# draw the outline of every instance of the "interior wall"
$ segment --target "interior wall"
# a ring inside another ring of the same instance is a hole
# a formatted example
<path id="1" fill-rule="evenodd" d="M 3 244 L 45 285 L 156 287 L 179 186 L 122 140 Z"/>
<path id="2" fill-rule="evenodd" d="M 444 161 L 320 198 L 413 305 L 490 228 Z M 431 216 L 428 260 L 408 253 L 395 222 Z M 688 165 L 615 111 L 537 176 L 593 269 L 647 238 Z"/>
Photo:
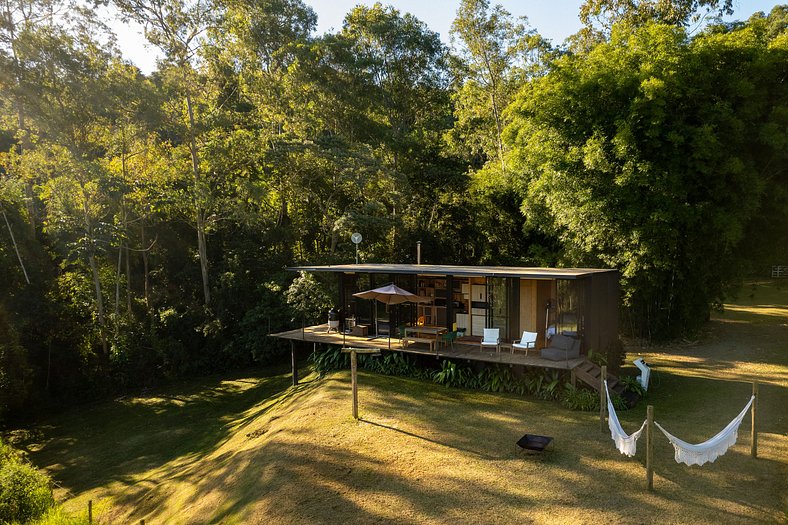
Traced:
<path id="1" fill-rule="evenodd" d="M 528 279 L 520 279 L 520 295 L 519 318 L 520 335 L 522 335 L 522 331 L 538 332 L 537 317 L 537 281 Z"/>

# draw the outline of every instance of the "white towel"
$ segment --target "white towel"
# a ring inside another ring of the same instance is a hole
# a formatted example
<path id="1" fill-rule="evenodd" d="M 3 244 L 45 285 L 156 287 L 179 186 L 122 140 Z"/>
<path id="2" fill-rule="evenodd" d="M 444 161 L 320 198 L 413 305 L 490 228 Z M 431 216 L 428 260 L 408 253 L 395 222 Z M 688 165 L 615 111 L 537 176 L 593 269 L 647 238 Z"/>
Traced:
<path id="1" fill-rule="evenodd" d="M 736 443 L 738 429 L 744 417 L 754 401 L 755 395 L 750 400 L 742 411 L 721 431 L 709 440 L 699 444 L 690 444 L 677 438 L 666 431 L 659 423 L 654 423 L 674 446 L 676 462 L 691 465 L 702 465 L 707 462 L 713 462 L 720 456 L 726 453 L 729 447 Z"/>

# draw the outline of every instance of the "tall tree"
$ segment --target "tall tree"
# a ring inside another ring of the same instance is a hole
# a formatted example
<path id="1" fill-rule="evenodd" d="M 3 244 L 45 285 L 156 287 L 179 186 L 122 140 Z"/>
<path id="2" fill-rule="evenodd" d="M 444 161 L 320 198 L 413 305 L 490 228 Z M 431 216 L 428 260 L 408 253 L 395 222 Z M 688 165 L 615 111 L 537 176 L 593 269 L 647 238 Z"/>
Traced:
<path id="1" fill-rule="evenodd" d="M 160 48 L 164 55 L 163 74 L 171 83 L 177 95 L 183 103 L 185 111 L 180 113 L 181 121 L 173 124 L 183 126 L 190 159 L 192 182 L 193 216 L 197 235 L 197 242 L 202 282 L 202 288 L 205 306 L 210 306 L 211 300 L 207 243 L 206 235 L 211 193 L 200 163 L 201 145 L 199 141 L 200 125 L 195 108 L 200 86 L 198 67 L 201 46 L 204 42 L 207 31 L 214 23 L 219 7 L 208 0 L 197 0 L 187 3 L 177 0 L 166 0 L 159 2 L 149 2 L 145 0 L 115 0 L 115 4 L 127 18 L 137 21 L 145 27 L 146 38 L 153 44 Z M 170 112 L 171 118 L 180 120 L 178 112 Z"/>
<path id="2" fill-rule="evenodd" d="M 585 0 L 580 9 L 579 17 L 584 26 L 580 36 L 592 42 L 609 37 L 614 25 L 620 23 L 634 28 L 653 22 L 682 27 L 701 21 L 705 17 L 711 15 L 729 15 L 733 13 L 733 0 Z"/>
<path id="3" fill-rule="evenodd" d="M 461 62 L 457 75 L 457 85 L 453 94 L 456 122 L 451 134 L 456 144 L 488 159 L 497 159 L 501 173 L 506 173 L 505 146 L 502 136 L 506 123 L 503 110 L 509 105 L 518 86 L 529 77 L 539 73 L 544 67 L 545 56 L 550 50 L 549 44 L 532 29 L 528 29 L 526 17 L 515 19 L 499 4 L 491 8 L 488 0 L 462 0 L 451 29 L 452 38 L 459 40 L 459 57 Z"/>
<path id="4" fill-rule="evenodd" d="M 555 63 L 550 74 L 527 85 L 511 109 L 515 119 L 506 136 L 524 193 L 523 208 L 529 217 L 561 240 L 566 250 L 565 264 L 610 265 L 620 269 L 632 331 L 641 336 L 668 337 L 697 327 L 724 297 L 727 285 L 736 284 L 744 235 L 777 180 L 785 180 L 785 126 L 786 90 L 780 86 L 786 72 L 785 33 L 770 40 L 762 27 L 752 24 L 729 32 L 716 30 L 688 40 L 684 29 L 651 23 L 636 29 L 624 24 L 615 27 L 610 42 L 599 45 L 586 55 L 565 56 Z"/>

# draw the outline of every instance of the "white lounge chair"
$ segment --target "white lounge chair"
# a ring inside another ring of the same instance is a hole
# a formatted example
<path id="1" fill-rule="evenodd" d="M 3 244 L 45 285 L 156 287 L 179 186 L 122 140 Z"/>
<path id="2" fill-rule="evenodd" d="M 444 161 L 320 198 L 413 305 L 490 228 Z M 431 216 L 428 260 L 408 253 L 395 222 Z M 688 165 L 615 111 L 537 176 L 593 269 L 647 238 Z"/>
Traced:
<path id="1" fill-rule="evenodd" d="M 523 331 L 522 336 L 520 340 L 515 340 L 512 345 L 512 352 L 513 354 L 515 349 L 521 350 L 525 350 L 527 357 L 529 349 L 535 349 L 536 342 L 537 338 L 537 333 L 535 332 Z"/>
<path id="2" fill-rule="evenodd" d="M 637 359 L 632 362 L 635 364 L 641 372 L 641 374 L 637 376 L 637 380 L 638 380 L 645 391 L 649 390 L 648 389 L 650 376 L 650 369 L 641 357 Z"/>
<path id="3" fill-rule="evenodd" d="M 496 352 L 500 352 L 500 335 L 499 337 L 500 330 L 497 328 L 485 328 L 484 331 L 483 339 L 481 342 L 481 346 L 483 350 L 486 347 L 494 346 L 496 348 Z"/>

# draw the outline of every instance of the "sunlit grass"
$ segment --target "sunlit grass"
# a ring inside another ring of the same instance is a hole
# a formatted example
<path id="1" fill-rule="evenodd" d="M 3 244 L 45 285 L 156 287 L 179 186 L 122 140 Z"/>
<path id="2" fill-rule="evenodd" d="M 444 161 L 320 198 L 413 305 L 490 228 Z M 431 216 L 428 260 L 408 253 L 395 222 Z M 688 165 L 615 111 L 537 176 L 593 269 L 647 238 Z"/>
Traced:
<path id="1" fill-rule="evenodd" d="M 770 523 L 787 521 L 788 425 L 785 414 L 788 367 L 782 321 L 770 307 L 734 303 L 725 316 L 757 317 L 729 322 L 719 317 L 710 322 L 708 333 L 696 343 L 632 349 L 630 354 L 642 353 L 653 366 L 653 384 L 645 402 L 619 415 L 625 430 L 634 431 L 645 419 L 646 403 L 655 406 L 656 419 L 676 435 L 694 443 L 712 436 L 734 417 L 750 396 L 752 380 L 761 381 L 759 459 L 749 458 L 749 417 L 740 428 L 739 441 L 723 458 L 699 468 L 675 464 L 671 445 L 658 433 L 655 439 L 655 492 L 646 492 L 643 441 L 634 459 L 619 455 L 595 414 L 567 411 L 554 402 L 444 388 L 427 382 L 360 373 L 360 422 L 350 418 L 349 372 L 339 372 L 322 379 L 307 375 L 304 384 L 292 388 L 285 369 L 271 369 L 242 377 L 210 379 L 172 387 L 166 391 L 104 403 L 48 420 L 24 442 L 36 463 L 46 468 L 61 482 L 67 510 L 84 511 L 89 498 L 102 504 L 101 522 L 194 523 L 332 523 L 353 522 L 470 523 Z M 555 437 L 552 449 L 541 455 L 526 454 L 513 443 L 527 431 Z M 776 287 L 764 293 L 784 297 Z"/>

